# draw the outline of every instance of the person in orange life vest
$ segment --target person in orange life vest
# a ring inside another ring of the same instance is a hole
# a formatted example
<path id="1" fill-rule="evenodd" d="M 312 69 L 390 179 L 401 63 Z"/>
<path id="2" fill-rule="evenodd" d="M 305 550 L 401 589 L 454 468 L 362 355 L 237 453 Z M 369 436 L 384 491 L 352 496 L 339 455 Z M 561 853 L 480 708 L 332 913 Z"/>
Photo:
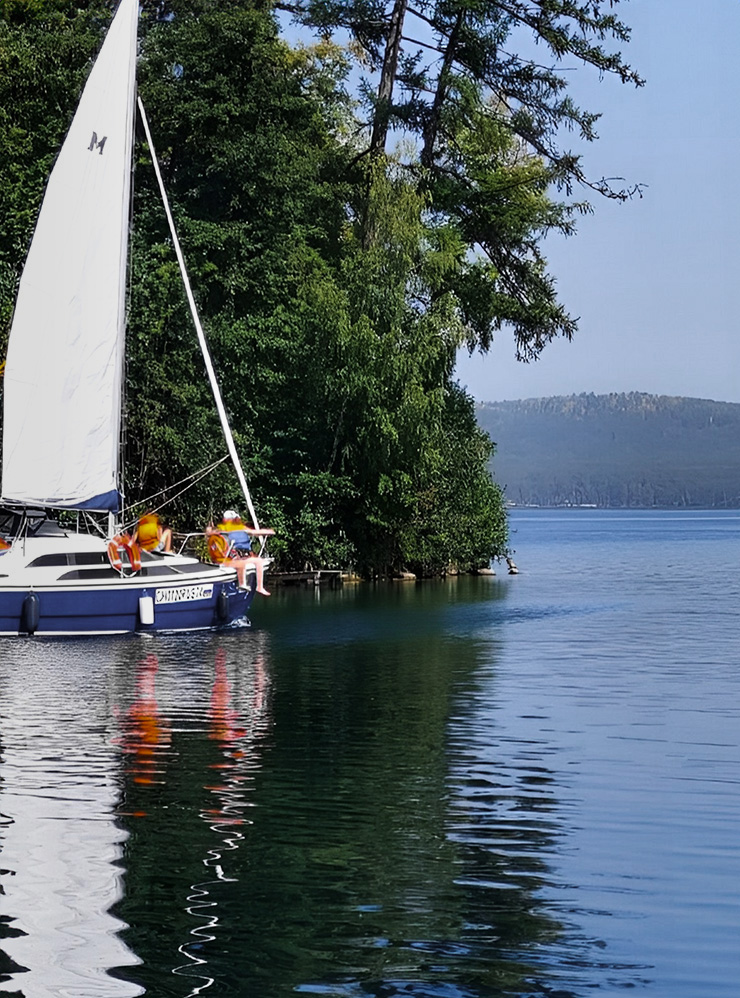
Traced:
<path id="1" fill-rule="evenodd" d="M 224 563 L 232 565 L 237 569 L 238 583 L 242 588 L 246 588 L 246 569 L 251 564 L 255 566 L 257 584 L 256 592 L 268 597 L 270 593 L 264 588 L 264 560 L 251 552 L 251 538 L 257 536 L 272 536 L 275 532 L 270 528 L 255 529 L 245 525 L 235 510 L 225 510 L 221 522 L 215 527 L 211 524 L 205 530 L 206 535 L 220 534 L 227 541 L 228 547 L 223 558 Z"/>
<path id="2" fill-rule="evenodd" d="M 139 518 L 138 524 L 134 534 L 133 540 L 144 550 L 153 553 L 171 553 L 172 533 L 171 528 L 163 528 L 156 513 L 147 513 Z"/>

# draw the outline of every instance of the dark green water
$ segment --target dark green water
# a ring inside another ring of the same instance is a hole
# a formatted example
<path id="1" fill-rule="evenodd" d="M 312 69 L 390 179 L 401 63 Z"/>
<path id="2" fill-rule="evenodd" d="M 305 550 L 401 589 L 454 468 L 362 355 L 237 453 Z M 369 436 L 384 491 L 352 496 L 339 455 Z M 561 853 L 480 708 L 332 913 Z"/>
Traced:
<path id="1" fill-rule="evenodd" d="M 0 791 L 2 992 L 27 996 L 277 996 L 299 995 L 452 998 L 613 995 L 636 991 L 662 998 L 734 997 L 740 969 L 740 728 L 736 565 L 740 556 L 740 518 L 723 517 L 539 513 L 514 516 L 519 575 L 313 592 L 279 592 L 256 607 L 252 629 L 200 636 L 77 642 L 7 641 L 0 650 Z"/>

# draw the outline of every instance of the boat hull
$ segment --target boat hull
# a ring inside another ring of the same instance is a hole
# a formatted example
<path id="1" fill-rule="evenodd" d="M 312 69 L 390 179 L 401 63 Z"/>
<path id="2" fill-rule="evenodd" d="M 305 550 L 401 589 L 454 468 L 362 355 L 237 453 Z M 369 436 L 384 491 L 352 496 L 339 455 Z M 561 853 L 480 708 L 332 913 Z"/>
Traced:
<path id="1" fill-rule="evenodd" d="M 246 588 L 239 588 L 234 568 L 203 563 L 195 557 L 181 554 L 155 555 L 141 552 L 142 564 L 136 569 L 115 570 L 109 562 L 106 542 L 99 538 L 64 532 L 48 524 L 35 536 L 17 539 L 0 557 L 0 636 L 36 634 L 58 636 L 199 630 L 228 625 L 244 619 L 255 595 L 255 572 L 246 575 Z"/>
<path id="2" fill-rule="evenodd" d="M 83 588 L 57 587 L 12 590 L 0 587 L 0 636 L 24 636 L 30 633 L 51 636 L 96 635 L 149 632 L 201 630 L 227 626 L 245 618 L 254 595 L 253 589 L 239 589 L 234 581 L 215 581 L 164 586 L 126 584 Z M 37 601 L 35 613 L 29 611 L 27 599 L 32 592 Z"/>
<path id="3" fill-rule="evenodd" d="M 30 633 L 52 636 L 60 636 L 201 630 L 226 626 L 244 618 L 251 604 L 254 594 L 253 590 L 239 589 L 234 582 L 215 582 L 164 587 L 123 585 L 79 589 L 65 588 L 0 590 L 0 636 L 24 636 Z M 31 592 L 37 599 L 36 613 L 29 612 L 26 600 Z M 173 595 L 167 602 L 161 598 L 163 593 Z M 151 623 L 143 609 L 148 608 L 151 614 Z"/>

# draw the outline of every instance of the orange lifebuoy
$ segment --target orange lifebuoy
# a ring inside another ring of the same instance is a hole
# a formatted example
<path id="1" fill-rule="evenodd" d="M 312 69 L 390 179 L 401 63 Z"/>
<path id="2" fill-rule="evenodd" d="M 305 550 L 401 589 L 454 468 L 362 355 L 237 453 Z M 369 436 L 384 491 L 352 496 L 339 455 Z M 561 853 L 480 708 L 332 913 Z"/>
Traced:
<path id="1" fill-rule="evenodd" d="M 124 569 L 122 554 L 125 550 L 130 566 L 133 573 L 138 572 L 141 568 L 141 552 L 139 546 L 128 534 L 115 536 L 108 544 L 108 556 L 111 566 L 117 571 L 122 574 Z"/>
<path id="2" fill-rule="evenodd" d="M 224 536 L 215 532 L 208 537 L 208 549 L 211 560 L 214 564 L 220 564 L 224 562 L 228 554 L 230 544 Z"/>
<path id="3" fill-rule="evenodd" d="M 115 537 L 109 542 L 107 550 L 109 562 L 114 569 L 120 573 L 123 567 L 121 556 L 120 537 Z"/>
<path id="4" fill-rule="evenodd" d="M 130 538 L 126 545 L 126 549 L 128 553 L 132 570 L 135 574 L 142 568 L 141 551 L 139 545 Z"/>

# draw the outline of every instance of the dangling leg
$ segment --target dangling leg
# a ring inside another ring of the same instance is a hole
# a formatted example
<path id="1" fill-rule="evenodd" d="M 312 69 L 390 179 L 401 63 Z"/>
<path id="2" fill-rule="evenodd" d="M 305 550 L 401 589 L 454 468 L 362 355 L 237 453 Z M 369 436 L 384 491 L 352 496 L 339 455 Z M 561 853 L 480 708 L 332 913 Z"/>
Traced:
<path id="1" fill-rule="evenodd" d="M 255 566 L 257 586 L 256 591 L 264 596 L 268 596 L 271 594 L 264 588 L 264 564 L 262 559 L 256 555 L 248 559 L 253 562 Z"/>
<path id="2" fill-rule="evenodd" d="M 247 564 L 245 559 L 237 558 L 225 558 L 224 564 L 228 565 L 236 570 L 237 574 L 237 583 L 240 588 L 246 588 L 246 572 Z"/>

